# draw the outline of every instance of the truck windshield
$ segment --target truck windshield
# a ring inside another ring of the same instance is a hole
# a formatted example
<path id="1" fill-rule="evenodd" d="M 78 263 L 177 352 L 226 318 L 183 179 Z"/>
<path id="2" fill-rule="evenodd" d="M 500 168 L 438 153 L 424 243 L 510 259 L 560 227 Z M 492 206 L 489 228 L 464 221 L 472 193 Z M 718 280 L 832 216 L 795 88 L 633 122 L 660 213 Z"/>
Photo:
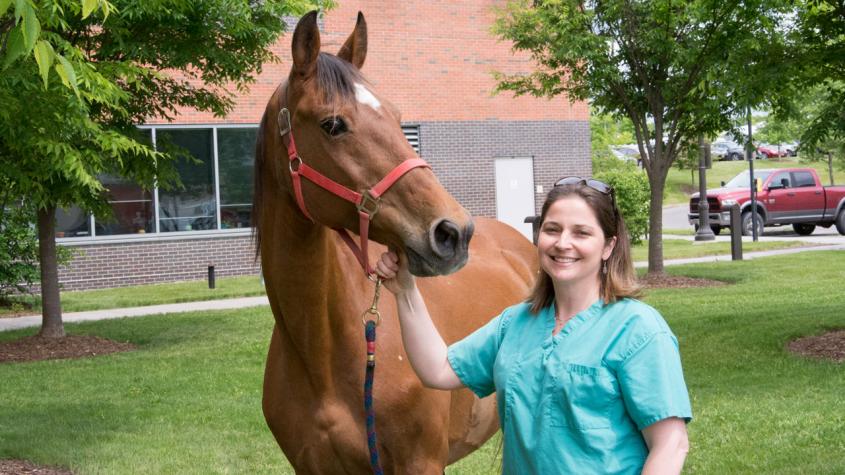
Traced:
<path id="1" fill-rule="evenodd" d="M 748 189 L 750 185 L 750 180 L 749 176 L 750 172 L 746 170 L 742 172 L 726 183 L 725 188 Z M 770 170 L 755 170 L 754 176 L 764 182 L 765 182 L 766 178 L 773 172 Z"/>

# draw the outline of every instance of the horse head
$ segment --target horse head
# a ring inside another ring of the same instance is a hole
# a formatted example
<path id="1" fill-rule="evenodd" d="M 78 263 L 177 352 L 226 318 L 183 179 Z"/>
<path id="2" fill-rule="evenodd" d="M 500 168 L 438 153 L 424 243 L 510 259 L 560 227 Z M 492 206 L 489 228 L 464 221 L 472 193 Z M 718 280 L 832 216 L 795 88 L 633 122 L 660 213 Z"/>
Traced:
<path id="1" fill-rule="evenodd" d="M 261 177 L 271 177 L 289 196 L 316 223 L 333 229 L 346 229 L 360 234 L 359 214 L 353 204 L 308 180 L 301 180 L 301 198 L 297 197 L 292 174 L 302 163 L 330 180 L 359 193 L 369 190 L 409 158 L 418 158 L 402 132 L 398 109 L 378 93 L 360 72 L 367 54 L 367 31 L 364 16 L 360 12 L 354 30 L 335 56 L 321 51 L 316 11 L 300 19 L 293 36 L 292 51 L 293 64 L 287 83 L 281 87 L 269 104 L 262 123 L 264 132 L 277 134 L 270 147 L 258 146 L 256 170 L 256 186 L 261 187 Z M 448 274 L 461 268 L 468 259 L 468 245 L 474 229 L 471 217 L 442 186 L 429 168 L 420 166 L 405 173 L 379 199 L 369 229 L 369 238 L 407 255 L 411 273 L 420 276 Z M 289 162 L 290 143 L 278 138 L 294 132 L 297 157 Z"/>

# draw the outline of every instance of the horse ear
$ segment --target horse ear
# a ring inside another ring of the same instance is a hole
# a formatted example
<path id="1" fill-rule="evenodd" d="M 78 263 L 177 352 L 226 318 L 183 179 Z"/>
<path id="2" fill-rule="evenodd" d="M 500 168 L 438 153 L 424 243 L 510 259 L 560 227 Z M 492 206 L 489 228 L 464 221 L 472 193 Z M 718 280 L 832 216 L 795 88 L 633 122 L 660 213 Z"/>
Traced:
<path id="1" fill-rule="evenodd" d="M 320 38 L 319 29 L 317 23 L 317 11 L 312 11 L 302 17 L 298 23 L 294 32 L 292 44 L 292 54 L 294 66 L 294 70 L 300 75 L 304 77 L 309 77 L 314 73 L 318 56 L 320 51 Z"/>
<path id="2" fill-rule="evenodd" d="M 359 10 L 355 28 L 337 54 L 338 57 L 347 61 L 355 66 L 360 70 L 364 63 L 367 50 L 367 26 L 363 15 Z"/>

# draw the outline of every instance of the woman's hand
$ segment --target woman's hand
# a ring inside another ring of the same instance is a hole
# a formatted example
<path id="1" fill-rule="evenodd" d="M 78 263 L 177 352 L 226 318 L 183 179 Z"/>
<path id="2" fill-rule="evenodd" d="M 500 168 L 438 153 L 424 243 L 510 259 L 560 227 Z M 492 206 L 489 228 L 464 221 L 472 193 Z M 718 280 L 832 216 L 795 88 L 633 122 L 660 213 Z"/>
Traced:
<path id="1" fill-rule="evenodd" d="M 416 287 L 414 277 L 409 272 L 406 259 L 401 259 L 394 251 L 389 251 L 382 254 L 376 265 L 375 271 L 383 280 L 383 286 L 396 295 L 400 295 L 410 291 Z"/>

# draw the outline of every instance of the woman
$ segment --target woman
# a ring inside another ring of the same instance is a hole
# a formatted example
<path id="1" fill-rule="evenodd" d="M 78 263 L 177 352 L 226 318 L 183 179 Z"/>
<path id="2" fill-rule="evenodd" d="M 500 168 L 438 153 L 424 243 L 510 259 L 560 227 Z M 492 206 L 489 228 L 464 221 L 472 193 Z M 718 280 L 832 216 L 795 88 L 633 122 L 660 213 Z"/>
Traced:
<path id="1" fill-rule="evenodd" d="M 637 300 L 627 232 L 610 186 L 596 180 L 568 176 L 558 181 L 543 204 L 537 245 L 541 269 L 534 290 L 527 301 L 514 305 L 469 336 L 447 348 L 431 320 L 405 261 L 392 252 L 383 254 L 376 267 L 385 285 L 396 297 L 405 348 L 414 369 L 425 386 L 447 390 L 467 386 L 481 398 L 495 391 L 504 440 L 503 473 L 626 473 L 665 474 L 680 473 L 689 446 L 685 424 L 692 416 L 675 337 L 657 310 Z"/>

